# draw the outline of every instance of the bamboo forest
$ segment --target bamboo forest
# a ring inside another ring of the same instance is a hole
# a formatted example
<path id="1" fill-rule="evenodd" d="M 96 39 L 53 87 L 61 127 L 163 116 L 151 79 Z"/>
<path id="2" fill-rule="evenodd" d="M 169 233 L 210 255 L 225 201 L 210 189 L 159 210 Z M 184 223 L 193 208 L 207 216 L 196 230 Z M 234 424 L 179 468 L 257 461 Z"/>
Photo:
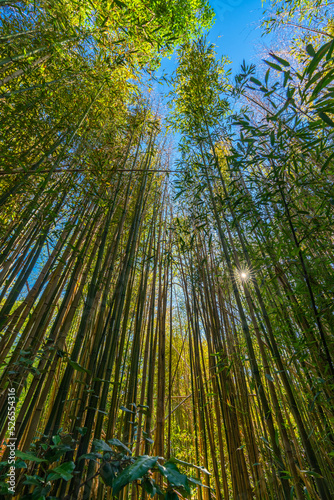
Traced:
<path id="1" fill-rule="evenodd" d="M 27 500 L 332 500 L 334 496 L 334 3 L 325 0 L 0 0 L 0 500 L 18 499 Z M 256 58 L 247 56 L 253 42 L 240 40 L 237 24 L 251 5 L 257 5 L 256 37 L 259 43 Z M 239 64 L 233 66 L 233 49 L 241 52 Z"/>

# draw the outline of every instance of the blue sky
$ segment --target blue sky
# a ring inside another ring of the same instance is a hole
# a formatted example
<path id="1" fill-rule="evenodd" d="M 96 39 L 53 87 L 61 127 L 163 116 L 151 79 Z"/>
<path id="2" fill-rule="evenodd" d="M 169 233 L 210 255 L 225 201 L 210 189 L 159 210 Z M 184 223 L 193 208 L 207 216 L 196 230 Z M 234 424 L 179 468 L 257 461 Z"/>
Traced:
<path id="1" fill-rule="evenodd" d="M 248 63 L 256 61 L 257 57 L 256 55 L 264 41 L 263 37 L 261 37 L 261 31 L 258 27 L 262 18 L 263 13 L 262 0 L 211 0 L 211 5 L 214 9 L 216 13 L 216 21 L 207 38 L 217 46 L 218 55 L 227 55 L 232 62 L 232 71 L 234 75 L 239 69 L 244 58 Z"/>

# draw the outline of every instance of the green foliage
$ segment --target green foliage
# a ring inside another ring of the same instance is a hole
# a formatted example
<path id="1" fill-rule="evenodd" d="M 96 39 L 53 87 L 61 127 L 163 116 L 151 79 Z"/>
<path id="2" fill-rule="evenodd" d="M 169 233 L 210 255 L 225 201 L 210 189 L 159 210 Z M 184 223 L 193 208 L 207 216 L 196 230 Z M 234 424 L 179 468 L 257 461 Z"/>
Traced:
<path id="1" fill-rule="evenodd" d="M 113 493 L 116 496 L 122 488 L 128 484 L 140 479 L 150 471 L 148 470 L 152 470 L 157 463 L 158 457 L 150 457 L 146 455 L 139 457 L 128 467 L 119 474 L 112 483 Z"/>
<path id="2" fill-rule="evenodd" d="M 82 460 L 93 461 L 98 464 L 98 473 L 105 485 L 112 488 L 112 492 L 115 498 L 122 489 L 134 482 L 138 483 L 152 498 L 157 493 L 161 495 L 171 495 L 177 492 L 187 497 L 190 493 L 190 487 L 199 485 L 198 481 L 181 473 L 175 463 L 179 463 L 184 466 L 194 467 L 193 465 L 174 459 L 166 461 L 161 457 L 153 457 L 145 455 L 132 457 L 129 449 L 117 439 L 109 440 L 110 446 L 102 440 L 94 439 L 93 444 L 93 451 L 80 457 L 79 462 Z M 75 473 L 75 465 L 73 461 L 65 461 L 54 467 L 54 463 L 64 457 L 65 453 L 75 449 L 74 443 L 70 446 L 64 445 L 67 435 L 59 434 L 53 437 L 54 444 L 50 446 L 44 446 L 43 442 L 36 443 L 34 451 L 24 452 L 17 450 L 16 455 L 20 460 L 24 460 L 26 464 L 18 463 L 17 471 L 21 473 L 22 484 L 31 487 L 31 493 L 22 497 L 24 499 L 30 499 L 34 500 L 42 497 L 47 498 L 55 482 L 61 479 L 66 482 L 71 480 Z M 44 463 L 43 468 L 39 474 L 29 475 L 23 471 L 33 463 Z M 152 477 L 153 472 L 158 472 L 169 481 L 167 488 L 159 486 Z M 1 482 L 2 491 L 6 491 L 6 482 Z M 6 474 L 6 463 L 3 467 Z M 209 474 L 205 469 L 201 468 L 205 473 Z M 158 462 L 163 460 L 163 465 Z"/>
<path id="3" fill-rule="evenodd" d="M 19 450 L 15 451 L 16 460 L 15 464 L 17 481 L 19 477 L 22 484 L 32 488 L 32 492 L 21 496 L 23 500 L 36 500 L 42 498 L 50 498 L 49 494 L 52 488 L 53 482 L 62 479 L 67 482 L 73 478 L 73 473 L 75 466 L 73 461 L 64 462 L 54 467 L 54 463 L 62 458 L 68 452 L 74 449 L 68 444 L 69 436 L 65 434 L 60 433 L 53 437 L 53 444 L 47 444 L 42 440 L 35 443 L 31 450 L 27 452 L 23 452 Z M 8 491 L 8 485 L 4 480 L 8 472 L 8 464 L 3 462 L 2 466 L 3 470 L 0 479 L 0 484 L 3 492 Z M 24 471 L 28 469 L 31 470 L 31 464 L 40 464 L 38 473 L 31 475 Z"/>
<path id="4" fill-rule="evenodd" d="M 230 62 L 224 56 L 221 61 L 217 61 L 214 46 L 206 44 L 203 38 L 194 42 L 183 45 L 178 52 L 178 65 L 175 76 L 172 80 L 173 90 L 170 94 L 170 105 L 172 109 L 170 121 L 174 128 L 185 135 L 198 134 L 204 137 L 208 134 L 203 118 L 204 111 L 209 126 L 217 120 L 225 115 L 228 109 L 228 105 L 225 94 L 230 87 L 227 78 L 229 74 L 225 67 Z"/>

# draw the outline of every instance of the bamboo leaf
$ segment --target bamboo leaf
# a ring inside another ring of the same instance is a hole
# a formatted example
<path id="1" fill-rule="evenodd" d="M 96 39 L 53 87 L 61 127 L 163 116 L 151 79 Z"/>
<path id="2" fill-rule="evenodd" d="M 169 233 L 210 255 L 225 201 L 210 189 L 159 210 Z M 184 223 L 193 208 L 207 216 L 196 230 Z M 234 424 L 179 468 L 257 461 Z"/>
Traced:
<path id="1" fill-rule="evenodd" d="M 108 439 L 108 443 L 112 444 L 111 445 L 122 449 L 131 455 L 131 453 L 132 453 L 130 449 L 120 441 L 118 439 L 114 438 L 109 440 Z"/>
<path id="2" fill-rule="evenodd" d="M 319 110 L 318 114 L 323 121 L 328 125 L 331 127 L 334 127 L 334 123 L 332 119 L 324 112 L 320 112 Z"/>
<path id="3" fill-rule="evenodd" d="M 78 371 L 81 372 L 90 374 L 90 371 L 87 369 L 86 369 L 83 367 L 78 363 L 69 359 L 68 362 L 73 369 Z"/>
<path id="4" fill-rule="evenodd" d="M 271 61 L 264 60 L 265 63 L 273 69 L 277 70 L 278 71 L 283 71 L 281 67 L 280 66 L 276 64 L 271 62 Z"/>
<path id="5" fill-rule="evenodd" d="M 276 55 L 272 53 L 270 53 L 271 58 L 272 57 L 281 64 L 286 67 L 289 67 L 290 65 L 291 64 L 287 61 Z"/>

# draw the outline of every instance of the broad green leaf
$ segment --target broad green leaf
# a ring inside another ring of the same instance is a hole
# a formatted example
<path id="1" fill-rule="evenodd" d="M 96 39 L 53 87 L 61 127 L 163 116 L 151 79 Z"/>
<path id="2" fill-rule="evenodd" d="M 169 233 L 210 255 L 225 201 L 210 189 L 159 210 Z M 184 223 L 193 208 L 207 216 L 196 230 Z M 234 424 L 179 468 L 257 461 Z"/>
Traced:
<path id="1" fill-rule="evenodd" d="M 33 476 L 25 475 L 25 479 L 23 482 L 23 484 L 32 485 L 36 485 L 40 486 L 43 481 L 44 480 L 40 477 L 35 475 Z"/>
<path id="2" fill-rule="evenodd" d="M 95 449 L 104 451 L 111 452 L 113 451 L 111 447 L 106 443 L 102 440 L 98 439 L 94 439 L 93 441 L 93 445 Z"/>
<path id="3" fill-rule="evenodd" d="M 16 457 L 21 459 L 24 461 L 33 461 L 37 463 L 47 462 L 45 461 L 47 460 L 38 457 L 33 454 L 34 453 L 27 452 L 23 452 L 19 450 L 16 450 L 15 453 Z"/>
<path id="4" fill-rule="evenodd" d="M 179 500 L 179 499 L 178 495 L 174 492 L 167 491 L 169 492 L 166 492 L 165 496 L 165 500 Z"/>
<path id="5" fill-rule="evenodd" d="M 104 458 L 103 457 L 101 454 L 97 453 L 87 453 L 89 454 L 84 454 L 79 457 L 78 462 L 79 462 L 84 459 L 90 460 L 94 460 L 95 461 L 100 458 Z"/>
<path id="6" fill-rule="evenodd" d="M 109 443 L 114 446 L 120 448 L 124 450 L 128 453 L 130 454 L 132 453 L 130 449 L 120 441 L 118 439 L 114 438 L 109 440 L 108 439 L 108 444 Z"/>
<path id="7" fill-rule="evenodd" d="M 161 490 L 154 480 L 150 478 L 146 478 L 142 481 L 141 485 L 144 490 L 152 497 L 156 494 L 163 494 Z"/>
<path id="8" fill-rule="evenodd" d="M 60 478 L 61 478 L 66 481 L 69 481 L 73 476 L 73 472 L 75 468 L 75 464 L 71 461 L 72 462 L 66 462 L 51 470 L 47 477 L 47 480 L 50 481 Z"/>
<path id="9" fill-rule="evenodd" d="M 124 469 L 116 478 L 113 483 L 113 495 L 117 495 L 122 488 L 128 484 L 143 477 L 147 472 L 155 466 L 159 457 L 152 457 L 145 455 L 138 457 L 134 463 Z"/>
<path id="10" fill-rule="evenodd" d="M 177 488 L 181 487 L 185 489 L 190 494 L 190 489 L 186 475 L 181 473 L 180 472 L 177 467 L 174 463 L 167 462 L 163 465 L 157 464 L 157 466 L 161 474 L 168 479 L 169 483 L 173 486 Z"/>
<path id="11" fill-rule="evenodd" d="M 107 486 L 113 486 L 113 482 L 116 476 L 114 467 L 109 463 L 105 462 L 102 466 L 100 470 L 100 475 L 104 482 Z"/>

